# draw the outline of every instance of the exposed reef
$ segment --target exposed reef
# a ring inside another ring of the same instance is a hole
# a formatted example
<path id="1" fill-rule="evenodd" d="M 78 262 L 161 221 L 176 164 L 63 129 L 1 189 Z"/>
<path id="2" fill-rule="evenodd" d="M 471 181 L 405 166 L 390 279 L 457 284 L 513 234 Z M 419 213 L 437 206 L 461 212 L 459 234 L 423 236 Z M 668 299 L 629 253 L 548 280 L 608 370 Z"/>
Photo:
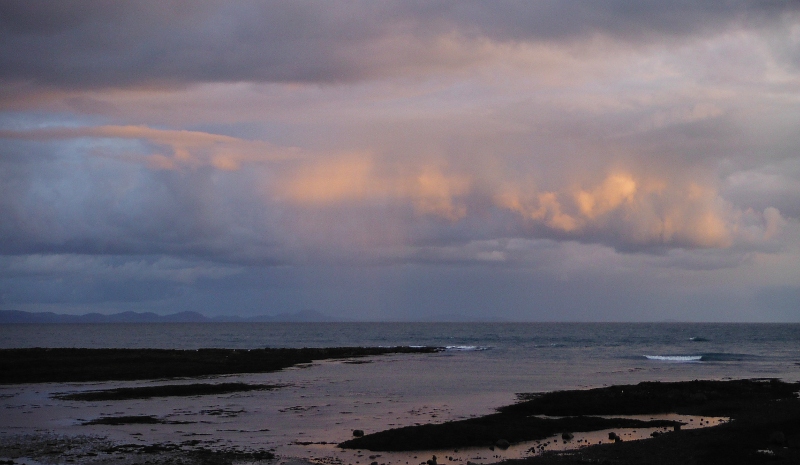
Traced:
<path id="1" fill-rule="evenodd" d="M 217 384 L 201 383 L 194 384 L 176 384 L 113 389 L 77 392 L 73 393 L 59 393 L 52 396 L 61 400 L 86 401 L 98 401 L 144 399 L 159 397 L 182 397 L 206 395 L 216 395 L 233 393 L 276 389 L 282 387 L 281 385 L 273 385 L 238 383 L 221 383 Z"/>
<path id="2" fill-rule="evenodd" d="M 615 418 L 601 418 L 596 415 L 634 415 L 676 413 L 690 415 L 730 417 L 731 421 L 712 427 L 690 430 L 677 429 L 650 439 L 590 446 L 566 452 L 549 452 L 522 460 L 530 464 L 563 464 L 594 463 L 671 465 L 692 463 L 719 464 L 800 463 L 800 401 L 797 394 L 800 385 L 772 379 L 725 381 L 651 382 L 594 389 L 520 395 L 520 402 L 498 409 L 498 413 L 471 419 L 398 428 L 370 434 L 341 443 L 339 447 L 384 451 L 398 451 L 471 447 L 490 447 L 499 443 L 514 443 L 545 438 L 560 433 L 596 431 L 610 428 L 660 426 L 656 422 L 626 423 L 637 420 Z"/>
<path id="3" fill-rule="evenodd" d="M 213 349 L 182 350 L 160 349 L 96 349 L 74 348 L 46 348 L 0 349 L 0 384 L 38 383 L 45 382 L 76 382 L 122 380 L 137 380 L 242 373 L 259 373 L 276 371 L 296 365 L 327 359 L 343 359 L 397 353 L 432 353 L 442 349 L 431 347 L 339 347 L 335 348 L 317 348 Z"/>

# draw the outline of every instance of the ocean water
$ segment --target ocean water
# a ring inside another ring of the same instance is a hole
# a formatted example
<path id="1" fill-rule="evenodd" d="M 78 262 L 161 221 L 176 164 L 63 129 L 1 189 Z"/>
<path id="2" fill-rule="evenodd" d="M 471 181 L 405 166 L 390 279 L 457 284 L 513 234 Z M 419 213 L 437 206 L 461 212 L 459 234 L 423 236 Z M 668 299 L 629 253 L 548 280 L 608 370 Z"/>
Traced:
<path id="1" fill-rule="evenodd" d="M 514 402 L 517 393 L 586 388 L 651 381 L 670 381 L 700 379 L 775 378 L 800 382 L 800 324 L 590 324 L 534 323 L 528 324 L 462 323 L 303 323 L 211 324 L 19 325 L 0 326 L 0 347 L 111 347 L 192 349 L 206 347 L 240 348 L 422 345 L 448 348 L 436 354 L 389 355 L 351 361 L 325 361 L 272 373 L 208 377 L 203 382 L 241 382 L 285 384 L 283 389 L 226 395 L 105 402 L 62 401 L 51 398 L 53 393 L 170 383 L 192 383 L 197 379 L 30 385 L 0 387 L 0 433 L 52 432 L 69 435 L 99 435 L 121 443 L 181 442 L 190 439 L 206 441 L 208 447 L 231 446 L 275 450 L 280 456 L 318 460 L 332 457 L 344 463 L 371 463 L 354 452 L 340 452 L 333 445 L 351 437 L 353 428 L 371 432 L 418 423 L 438 422 L 491 413 L 494 408 Z M 102 426 L 82 426 L 86 420 L 119 415 L 151 415 L 181 424 Z M 485 463 L 526 453 L 524 447 L 493 455 L 467 450 L 464 458 Z M 420 463 L 413 457 L 400 455 L 391 459 L 398 463 Z"/>

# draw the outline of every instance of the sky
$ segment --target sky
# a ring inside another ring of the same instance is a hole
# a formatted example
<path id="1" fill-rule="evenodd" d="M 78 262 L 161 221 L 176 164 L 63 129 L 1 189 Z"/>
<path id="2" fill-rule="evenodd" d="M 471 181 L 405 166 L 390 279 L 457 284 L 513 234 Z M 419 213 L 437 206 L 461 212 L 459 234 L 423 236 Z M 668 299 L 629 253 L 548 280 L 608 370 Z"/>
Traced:
<path id="1" fill-rule="evenodd" d="M 349 320 L 661 321 L 800 322 L 800 2 L 787 0 L 405 1 L 8 1 L 0 2 L 0 309 L 68 313 L 139 311 L 248 316 L 312 310 Z"/>

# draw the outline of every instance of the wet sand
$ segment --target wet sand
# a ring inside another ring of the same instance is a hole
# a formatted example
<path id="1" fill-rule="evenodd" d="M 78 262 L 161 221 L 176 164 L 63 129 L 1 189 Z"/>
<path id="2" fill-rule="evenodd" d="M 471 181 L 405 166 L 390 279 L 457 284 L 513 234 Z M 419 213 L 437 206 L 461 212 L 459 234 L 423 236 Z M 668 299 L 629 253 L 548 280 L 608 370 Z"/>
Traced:
<path id="1" fill-rule="evenodd" d="M 311 426 L 317 422 L 315 410 L 334 409 L 340 414 L 335 423 L 337 442 L 347 439 L 353 428 L 369 424 L 369 417 L 347 420 L 354 415 L 330 398 L 331 406 L 320 404 L 322 397 L 299 404 L 306 399 L 304 388 L 316 393 L 316 385 L 330 379 L 314 377 L 314 385 L 287 384 L 278 390 L 249 389 L 255 386 L 268 386 L 266 375 L 240 375 L 241 383 L 192 383 L 192 379 L 151 386 L 131 386 L 131 382 L 98 383 L 108 389 L 86 390 L 86 385 L 69 385 L 88 395 L 112 396 L 100 403 L 58 398 L 65 385 L 8 385 L 9 408 L 20 409 L 21 421 L 45 409 L 73 409 L 86 420 L 58 414 L 50 417 L 49 429 L 30 419 L 30 426 L 16 426 L 0 433 L 0 460 L 8 464 L 76 463 L 90 465 L 110 463 L 141 464 L 261 463 L 284 464 L 421 465 L 437 455 L 439 462 L 487 463 L 516 458 L 534 464 L 616 463 L 662 465 L 692 463 L 748 464 L 755 463 L 800 463 L 800 404 L 795 393 L 800 385 L 773 380 L 648 382 L 632 385 L 520 395 L 519 402 L 499 408 L 496 413 L 470 418 L 454 418 L 433 424 L 421 424 L 374 432 L 341 443 L 346 449 L 313 438 L 315 434 L 297 437 L 290 446 L 281 445 L 282 438 L 271 436 L 269 418 Z M 352 363 L 372 360 L 342 358 L 399 352 L 395 349 L 345 349 L 320 349 L 331 370 L 339 371 L 350 365 L 354 375 L 369 366 Z M 402 409 L 395 398 L 375 399 L 370 411 Z M 250 444 L 226 441 L 227 428 L 238 428 L 234 433 L 254 436 Z M 237 351 L 217 351 L 205 358 L 218 362 L 220 353 L 238 358 Z M 178 389 L 177 397 L 158 398 L 172 389 Z M 352 388 L 370 380 L 357 375 Z M 173 430 L 154 430 L 164 424 L 177 426 Z M 264 406 L 279 410 L 266 417 Z M 63 435 L 57 433 L 66 429 L 83 433 Z M 432 408 L 430 421 L 443 412 Z M 228 387 L 236 386 L 232 393 L 220 396 Z M 619 441 L 609 438 L 611 431 L 620 437 Z M 290 360 L 308 360 L 307 354 Z M 193 353 L 202 351 L 155 351 Z M 241 431 L 247 424 L 253 431 Z"/>

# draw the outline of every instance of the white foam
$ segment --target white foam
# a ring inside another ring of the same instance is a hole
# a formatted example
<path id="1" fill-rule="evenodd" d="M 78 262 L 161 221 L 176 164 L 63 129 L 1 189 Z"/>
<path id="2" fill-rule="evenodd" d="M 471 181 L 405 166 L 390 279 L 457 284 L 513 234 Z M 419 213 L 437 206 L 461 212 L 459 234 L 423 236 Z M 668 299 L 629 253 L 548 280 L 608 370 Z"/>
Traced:
<path id="1" fill-rule="evenodd" d="M 489 347 L 476 346 L 464 345 L 458 345 L 456 346 L 446 346 L 446 350 L 451 351 L 484 351 L 489 349 Z"/>
<path id="2" fill-rule="evenodd" d="M 702 355 L 644 355 L 649 360 L 663 361 L 678 362 L 697 362 L 702 360 Z"/>

